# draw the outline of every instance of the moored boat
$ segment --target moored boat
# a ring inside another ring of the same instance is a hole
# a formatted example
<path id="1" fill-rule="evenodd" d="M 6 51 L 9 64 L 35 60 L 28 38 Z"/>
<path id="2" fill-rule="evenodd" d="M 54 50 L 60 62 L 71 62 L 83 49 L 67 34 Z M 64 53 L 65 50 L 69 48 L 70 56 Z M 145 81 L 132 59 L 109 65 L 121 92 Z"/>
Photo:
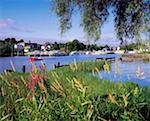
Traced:
<path id="1" fill-rule="evenodd" d="M 39 57 L 30 57 L 29 60 L 30 62 L 43 60 L 43 58 Z"/>

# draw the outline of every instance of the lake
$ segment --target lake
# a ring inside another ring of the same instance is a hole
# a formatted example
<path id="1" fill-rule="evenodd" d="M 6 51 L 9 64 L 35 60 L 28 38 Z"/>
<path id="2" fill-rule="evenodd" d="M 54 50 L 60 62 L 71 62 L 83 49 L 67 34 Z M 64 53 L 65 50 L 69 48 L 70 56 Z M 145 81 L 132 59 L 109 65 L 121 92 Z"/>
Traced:
<path id="1" fill-rule="evenodd" d="M 111 54 L 107 55 L 109 54 L 104 54 L 102 55 L 84 55 L 68 56 L 53 56 L 41 57 L 44 58 L 43 62 L 45 63 L 48 70 L 53 69 L 54 64 L 57 64 L 59 61 L 61 65 L 73 63 L 75 59 L 77 62 L 86 61 L 90 61 L 94 60 L 99 57 L 119 57 L 119 55 Z M 4 70 L 8 69 L 12 69 L 10 62 L 11 61 L 13 62 L 15 66 L 17 71 L 22 72 L 22 67 L 24 64 L 27 68 L 27 71 L 30 71 L 31 67 L 31 65 L 29 61 L 29 57 L 25 56 L 19 56 L 17 57 L 0 57 L 0 72 L 4 72 Z M 35 65 L 39 68 L 41 64 L 41 61 L 34 61 Z"/>
<path id="2" fill-rule="evenodd" d="M 115 61 L 117 62 L 113 62 L 111 66 L 111 70 L 110 73 L 102 71 L 101 70 L 102 78 L 103 79 L 107 79 L 111 81 L 117 82 L 120 81 L 124 82 L 127 81 L 131 81 L 137 83 L 142 86 L 150 86 L 150 62 L 134 61 L 136 62 L 127 62 Z M 141 75 L 139 74 L 140 75 L 136 74 L 139 72 L 136 70 L 140 70 Z"/>
<path id="3" fill-rule="evenodd" d="M 142 86 L 150 86 L 150 62 L 143 62 L 139 61 L 131 62 L 122 62 L 118 61 L 116 62 L 112 62 L 111 66 L 111 70 L 109 74 L 107 72 L 101 71 L 101 72 L 103 79 L 109 79 L 109 80 L 117 82 L 118 81 L 123 81 L 132 80 L 132 81 L 137 83 Z M 100 55 L 86 55 L 68 56 L 55 56 L 41 57 L 44 58 L 43 62 L 45 63 L 48 70 L 54 69 L 53 68 L 54 64 L 57 64 L 59 61 L 61 65 L 64 64 L 69 64 L 74 62 L 75 59 L 77 62 L 88 61 L 93 61 L 97 58 L 104 57 L 120 57 L 119 55 L 113 54 L 104 54 Z M 22 66 L 25 65 L 27 71 L 30 71 L 31 67 L 31 65 L 29 61 L 29 57 L 25 56 L 20 56 L 16 57 L 0 57 L 0 71 L 1 73 L 5 71 L 4 70 L 8 69 L 12 69 L 10 62 L 11 61 L 13 62 L 18 72 L 22 72 Z M 141 71 L 143 73 L 141 77 L 138 77 L 136 73 L 137 69 L 140 69 L 140 73 Z M 35 64 L 38 67 L 36 68 L 40 68 L 41 62 L 42 61 L 36 61 Z M 116 69 L 120 71 L 117 73 Z"/>

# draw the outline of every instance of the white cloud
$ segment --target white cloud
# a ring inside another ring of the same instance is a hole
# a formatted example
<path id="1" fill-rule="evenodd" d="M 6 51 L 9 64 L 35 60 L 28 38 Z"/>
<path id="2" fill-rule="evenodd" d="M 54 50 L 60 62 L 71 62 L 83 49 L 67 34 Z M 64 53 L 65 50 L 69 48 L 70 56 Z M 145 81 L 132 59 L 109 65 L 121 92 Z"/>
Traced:
<path id="1" fill-rule="evenodd" d="M 16 22 L 12 19 L 9 18 L 7 19 L 0 20 L 0 29 L 3 29 L 1 30 L 6 29 L 13 31 L 20 32 L 34 32 L 32 30 L 25 28 L 21 26 L 18 26 Z"/>
<path id="2" fill-rule="evenodd" d="M 5 28 L 13 25 L 14 24 L 14 20 L 7 18 L 9 19 L 1 20 L 0 21 L 0 29 L 3 28 Z"/>

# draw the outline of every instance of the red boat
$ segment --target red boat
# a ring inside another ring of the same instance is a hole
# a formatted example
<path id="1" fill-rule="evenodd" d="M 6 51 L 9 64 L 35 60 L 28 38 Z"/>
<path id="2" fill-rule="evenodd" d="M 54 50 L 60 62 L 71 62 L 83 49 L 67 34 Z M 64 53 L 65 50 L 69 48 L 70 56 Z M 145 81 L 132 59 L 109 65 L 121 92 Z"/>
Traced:
<path id="1" fill-rule="evenodd" d="M 39 57 L 30 57 L 29 60 L 30 62 L 43 60 L 43 58 Z"/>

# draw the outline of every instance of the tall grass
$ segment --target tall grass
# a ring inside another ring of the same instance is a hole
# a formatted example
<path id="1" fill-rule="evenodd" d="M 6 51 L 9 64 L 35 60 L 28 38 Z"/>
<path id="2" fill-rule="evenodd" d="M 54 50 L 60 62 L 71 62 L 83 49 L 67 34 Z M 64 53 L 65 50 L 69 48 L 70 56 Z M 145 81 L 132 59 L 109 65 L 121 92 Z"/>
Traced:
<path id="1" fill-rule="evenodd" d="M 99 77 L 101 75 L 99 71 L 100 69 L 104 69 L 106 71 L 110 72 L 110 63 L 100 62 L 91 62 L 75 63 L 69 66 L 60 68 L 50 71 L 45 70 L 45 68 L 38 70 L 34 67 L 30 73 L 23 74 L 15 73 L 6 73 L 0 76 L 0 87 L 1 91 L 0 104 L 0 116 L 2 121 L 6 120 L 19 121 L 34 121 L 32 120 L 41 121 L 52 121 L 54 120 L 59 121 L 82 120 L 80 121 L 94 120 L 92 121 L 99 120 L 105 121 L 108 120 L 148 120 L 150 116 L 150 99 L 149 92 L 150 94 L 150 89 L 145 87 L 140 87 L 136 84 L 128 82 L 124 84 L 120 82 L 116 83 L 105 80 L 100 80 L 92 75 L 92 73 L 99 73 Z"/>

